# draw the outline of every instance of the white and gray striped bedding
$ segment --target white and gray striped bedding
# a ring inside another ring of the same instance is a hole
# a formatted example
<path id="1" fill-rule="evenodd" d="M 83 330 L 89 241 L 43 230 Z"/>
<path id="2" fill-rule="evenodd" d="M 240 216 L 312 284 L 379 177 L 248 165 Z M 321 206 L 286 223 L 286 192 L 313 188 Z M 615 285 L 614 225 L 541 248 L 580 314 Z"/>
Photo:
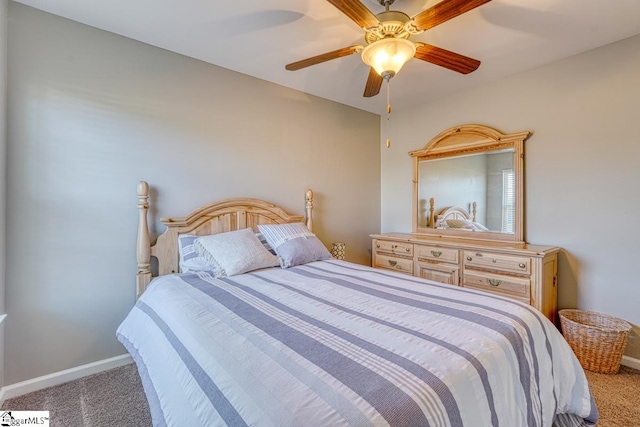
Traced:
<path id="1" fill-rule="evenodd" d="M 229 278 L 215 279 L 205 272 L 165 276 L 154 280 L 118 329 L 117 335 L 136 361 L 146 392 L 155 426 L 345 426 L 567 426 L 594 425 L 598 418 L 597 411 L 584 374 L 573 353 L 555 327 L 531 307 L 505 299 L 341 261 L 332 260 L 315 262 L 287 269 L 269 268 Z"/>

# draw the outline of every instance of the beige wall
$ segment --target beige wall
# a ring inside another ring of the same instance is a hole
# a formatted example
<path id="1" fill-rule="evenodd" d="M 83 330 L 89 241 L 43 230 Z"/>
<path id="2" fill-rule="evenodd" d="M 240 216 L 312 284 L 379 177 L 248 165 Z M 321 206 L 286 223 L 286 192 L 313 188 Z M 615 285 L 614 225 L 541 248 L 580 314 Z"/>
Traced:
<path id="1" fill-rule="evenodd" d="M 5 278 L 6 228 L 5 224 L 6 218 L 6 160 L 7 138 L 7 129 L 6 125 L 7 117 L 7 109 L 6 105 L 7 97 L 7 10 L 8 3 L 7 0 L 0 0 L 0 388 L 4 383 L 4 337 L 5 325 L 3 319 L 5 312 Z"/>
<path id="2" fill-rule="evenodd" d="M 575 307 L 602 312 L 623 318 L 636 326 L 626 353 L 640 359 L 640 280 L 635 268 L 639 258 L 640 222 L 637 218 L 640 211 L 640 79 L 640 35 L 583 54 L 428 103 L 417 108 L 393 111 L 393 148 L 382 150 L 381 190 L 382 194 L 382 231 L 411 231 L 411 160 L 407 152 L 424 146 L 432 137 L 452 126 L 470 123 L 488 125 L 506 133 L 530 130 L 534 134 L 525 142 L 526 194 L 526 238 L 531 243 L 555 245 L 562 247 L 559 263 L 559 304 L 561 308 Z"/>
<path id="3" fill-rule="evenodd" d="M 311 187 L 316 193 L 315 225 L 318 236 L 328 245 L 335 241 L 347 242 L 347 260 L 365 264 L 370 262 L 368 234 L 380 230 L 380 161 L 378 116 L 242 75 L 57 17 L 14 3 L 9 4 L 9 69 L 8 208 L 7 301 L 5 385 L 126 353 L 114 336 L 117 327 L 135 301 L 136 183 L 143 178 L 152 184 L 152 221 L 159 232 L 158 217 L 183 215 L 202 204 L 227 197 L 256 197 L 277 203 L 293 213 L 304 214 L 304 191 Z"/>

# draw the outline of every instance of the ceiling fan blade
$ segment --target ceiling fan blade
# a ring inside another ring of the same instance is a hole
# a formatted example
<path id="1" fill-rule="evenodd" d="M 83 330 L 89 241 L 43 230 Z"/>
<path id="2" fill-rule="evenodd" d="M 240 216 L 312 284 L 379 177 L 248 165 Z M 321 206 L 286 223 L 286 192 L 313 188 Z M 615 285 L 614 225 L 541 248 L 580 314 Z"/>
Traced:
<path id="1" fill-rule="evenodd" d="M 289 64 L 284 67 L 290 71 L 294 71 L 324 62 L 357 53 L 362 50 L 362 46 L 356 45 L 352 46 L 325 53 Z"/>
<path id="2" fill-rule="evenodd" d="M 413 23 L 418 30 L 427 30 L 436 26 L 453 18 L 491 1 L 492 0 L 444 0 L 412 17 Z"/>
<path id="3" fill-rule="evenodd" d="M 377 95 L 380 91 L 383 79 L 371 66 L 363 95 L 365 97 L 372 97 Z"/>
<path id="4" fill-rule="evenodd" d="M 379 19 L 366 7 L 358 0 L 327 0 L 333 5 L 358 25 L 365 29 L 378 26 L 380 23 Z"/>
<path id="5" fill-rule="evenodd" d="M 468 57 L 434 46 L 426 44 L 416 43 L 417 47 L 414 57 L 418 59 L 432 63 L 463 74 L 468 74 L 476 70 L 479 66 L 481 62 L 475 59 Z"/>

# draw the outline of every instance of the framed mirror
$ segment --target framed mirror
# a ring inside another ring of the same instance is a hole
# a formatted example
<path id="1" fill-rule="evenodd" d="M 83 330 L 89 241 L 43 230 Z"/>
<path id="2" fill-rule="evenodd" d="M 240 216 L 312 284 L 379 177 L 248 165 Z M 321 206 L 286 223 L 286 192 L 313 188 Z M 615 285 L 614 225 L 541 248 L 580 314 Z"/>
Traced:
<path id="1" fill-rule="evenodd" d="M 513 134 L 503 134 L 495 129 L 479 125 L 464 125 L 448 129 L 436 136 L 421 149 L 409 153 L 414 159 L 413 196 L 413 233 L 420 234 L 486 240 L 509 241 L 523 243 L 524 159 L 523 145 L 530 132 L 526 131 Z"/>

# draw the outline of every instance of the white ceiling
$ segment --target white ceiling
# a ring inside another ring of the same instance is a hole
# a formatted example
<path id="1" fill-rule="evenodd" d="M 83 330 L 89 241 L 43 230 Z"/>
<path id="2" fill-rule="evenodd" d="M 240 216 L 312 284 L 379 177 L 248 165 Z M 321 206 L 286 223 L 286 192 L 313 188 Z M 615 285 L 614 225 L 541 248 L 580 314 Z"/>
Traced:
<path id="1" fill-rule="evenodd" d="M 92 26 L 255 77 L 375 113 L 384 113 L 386 106 L 386 87 L 374 98 L 363 98 L 362 94 L 369 70 L 357 54 L 323 63 L 297 71 L 285 71 L 286 64 L 355 44 L 364 44 L 362 29 L 325 0 L 125 0 L 15 0 L 21 3 Z M 411 39 L 429 43 L 482 61 L 479 69 L 467 76 L 415 59 L 411 60 L 391 82 L 391 96 L 394 109 L 410 107 L 461 89 L 468 88 L 626 38 L 640 33 L 640 0 L 494 0 Z M 400 10 L 412 16 L 440 0 L 397 0 L 391 9 Z M 376 0 L 361 0 L 374 14 L 383 10 Z"/>

